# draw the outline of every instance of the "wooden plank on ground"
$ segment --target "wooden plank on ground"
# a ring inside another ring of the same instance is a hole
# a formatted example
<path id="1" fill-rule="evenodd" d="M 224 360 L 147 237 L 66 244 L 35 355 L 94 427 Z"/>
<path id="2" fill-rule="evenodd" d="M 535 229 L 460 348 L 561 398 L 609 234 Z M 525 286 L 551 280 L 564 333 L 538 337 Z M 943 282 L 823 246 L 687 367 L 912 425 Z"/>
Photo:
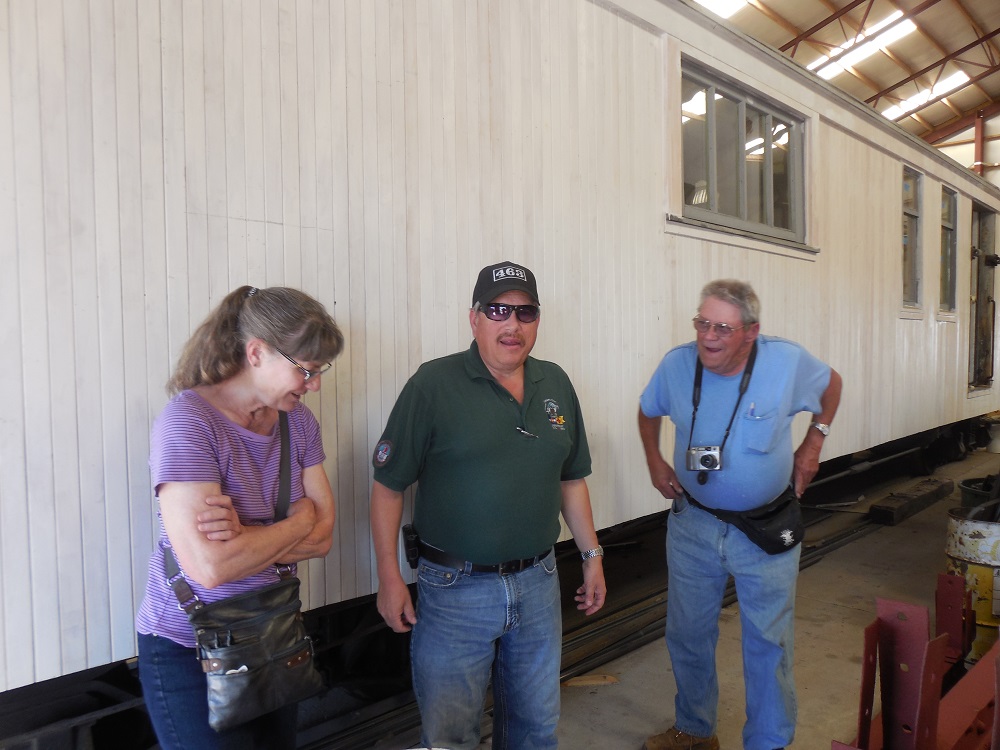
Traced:
<path id="1" fill-rule="evenodd" d="M 873 521 L 892 526 L 913 515 L 952 493 L 954 489 L 954 483 L 950 480 L 942 480 L 931 478 L 927 478 L 916 483 L 905 491 L 891 493 L 886 497 L 873 503 L 869 511 L 869 516 Z"/>

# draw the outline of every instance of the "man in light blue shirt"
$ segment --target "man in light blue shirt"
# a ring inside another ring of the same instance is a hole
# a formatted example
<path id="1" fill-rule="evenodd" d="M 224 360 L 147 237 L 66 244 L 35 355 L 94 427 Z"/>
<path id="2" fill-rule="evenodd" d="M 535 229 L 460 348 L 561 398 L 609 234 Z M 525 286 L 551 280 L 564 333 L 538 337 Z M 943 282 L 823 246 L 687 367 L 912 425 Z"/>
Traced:
<path id="1" fill-rule="evenodd" d="M 715 654 L 722 599 L 729 576 L 733 576 L 740 604 L 747 703 L 743 740 L 745 750 L 775 750 L 793 742 L 797 706 L 792 671 L 794 598 L 800 551 L 797 542 L 777 554 L 766 552 L 738 527 L 738 515 L 767 506 L 787 492 L 800 497 L 818 470 L 820 453 L 841 397 L 840 375 L 794 342 L 760 335 L 760 303 L 749 283 L 719 279 L 704 286 L 694 325 L 697 339 L 667 352 L 641 396 L 638 423 L 653 486 L 672 503 L 667 537 L 668 601 L 666 640 L 677 685 L 674 727 L 645 741 L 644 750 L 719 750 L 716 728 L 718 695 Z M 663 416 L 669 416 L 676 429 L 673 466 L 660 453 L 660 429 Z M 810 411 L 815 418 L 802 443 L 793 451 L 791 426 L 796 413 Z"/>

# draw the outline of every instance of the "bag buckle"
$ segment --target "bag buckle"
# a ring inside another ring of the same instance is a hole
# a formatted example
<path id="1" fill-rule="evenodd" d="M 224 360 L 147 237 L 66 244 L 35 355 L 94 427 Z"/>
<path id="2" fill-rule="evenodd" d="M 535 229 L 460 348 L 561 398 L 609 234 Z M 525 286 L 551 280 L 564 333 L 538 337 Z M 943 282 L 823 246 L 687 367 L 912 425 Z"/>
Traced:
<path id="1" fill-rule="evenodd" d="M 198 610 L 204 605 L 193 590 L 182 572 L 178 572 L 176 575 L 167 578 L 168 586 L 173 590 L 178 601 L 178 609 L 186 613 Z"/>

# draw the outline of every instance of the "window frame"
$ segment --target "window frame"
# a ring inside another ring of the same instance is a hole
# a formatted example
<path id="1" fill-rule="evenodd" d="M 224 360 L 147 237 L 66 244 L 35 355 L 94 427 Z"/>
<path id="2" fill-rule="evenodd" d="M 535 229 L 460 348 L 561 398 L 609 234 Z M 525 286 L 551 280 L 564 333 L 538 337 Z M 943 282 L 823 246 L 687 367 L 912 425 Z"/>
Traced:
<path id="1" fill-rule="evenodd" d="M 682 214 L 684 218 L 726 229 L 749 233 L 757 236 L 799 244 L 805 244 L 806 208 L 804 171 L 805 159 L 805 118 L 771 101 L 744 86 L 687 59 L 682 59 L 681 82 L 695 83 L 706 91 L 705 134 L 705 163 L 708 209 L 689 202 L 684 195 Z M 715 104 L 717 94 L 737 104 L 737 122 L 746 122 L 748 106 L 764 116 L 763 139 L 764 162 L 763 167 L 763 192 L 760 197 L 766 224 L 748 218 L 748 191 L 746 150 L 743 158 L 737 159 L 736 182 L 739 217 L 719 212 L 718 145 L 718 118 Z M 786 161 L 788 190 L 788 228 L 775 226 L 773 132 L 775 119 L 787 125 L 789 135 Z M 685 150 L 684 132 L 682 123 L 682 175 Z"/>
<path id="2" fill-rule="evenodd" d="M 957 276 L 958 270 L 957 247 L 957 223 L 958 195 L 957 191 L 942 184 L 941 246 L 940 251 L 940 278 L 938 308 L 939 312 L 946 314 L 953 314 L 957 312 Z M 943 206 L 946 199 L 950 205 L 950 210 L 946 213 Z M 947 231 L 949 240 L 946 248 L 945 237 Z"/>

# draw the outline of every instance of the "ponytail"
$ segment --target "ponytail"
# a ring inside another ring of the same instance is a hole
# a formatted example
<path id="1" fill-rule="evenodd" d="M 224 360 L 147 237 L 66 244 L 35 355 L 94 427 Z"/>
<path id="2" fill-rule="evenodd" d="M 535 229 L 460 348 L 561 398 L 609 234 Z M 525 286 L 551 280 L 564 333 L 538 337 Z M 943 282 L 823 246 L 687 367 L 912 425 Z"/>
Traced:
<path id="1" fill-rule="evenodd" d="M 240 331 L 240 313 L 245 303 L 255 288 L 248 286 L 242 286 L 227 295 L 201 324 L 184 346 L 176 368 L 167 386 L 168 392 L 172 394 L 200 385 L 213 385 L 238 374 L 245 364 L 244 340 Z"/>
<path id="2" fill-rule="evenodd" d="M 258 288 L 249 286 L 242 286 L 228 294 L 198 328 L 184 346 L 176 368 L 167 385 L 168 392 L 172 394 L 200 385 L 214 385 L 237 375 L 247 364 L 245 349 L 246 343 L 255 337 L 273 348 L 277 348 L 304 361 L 330 362 L 343 350 L 344 339 L 341 331 L 321 303 L 301 291 L 285 287 Z"/>

